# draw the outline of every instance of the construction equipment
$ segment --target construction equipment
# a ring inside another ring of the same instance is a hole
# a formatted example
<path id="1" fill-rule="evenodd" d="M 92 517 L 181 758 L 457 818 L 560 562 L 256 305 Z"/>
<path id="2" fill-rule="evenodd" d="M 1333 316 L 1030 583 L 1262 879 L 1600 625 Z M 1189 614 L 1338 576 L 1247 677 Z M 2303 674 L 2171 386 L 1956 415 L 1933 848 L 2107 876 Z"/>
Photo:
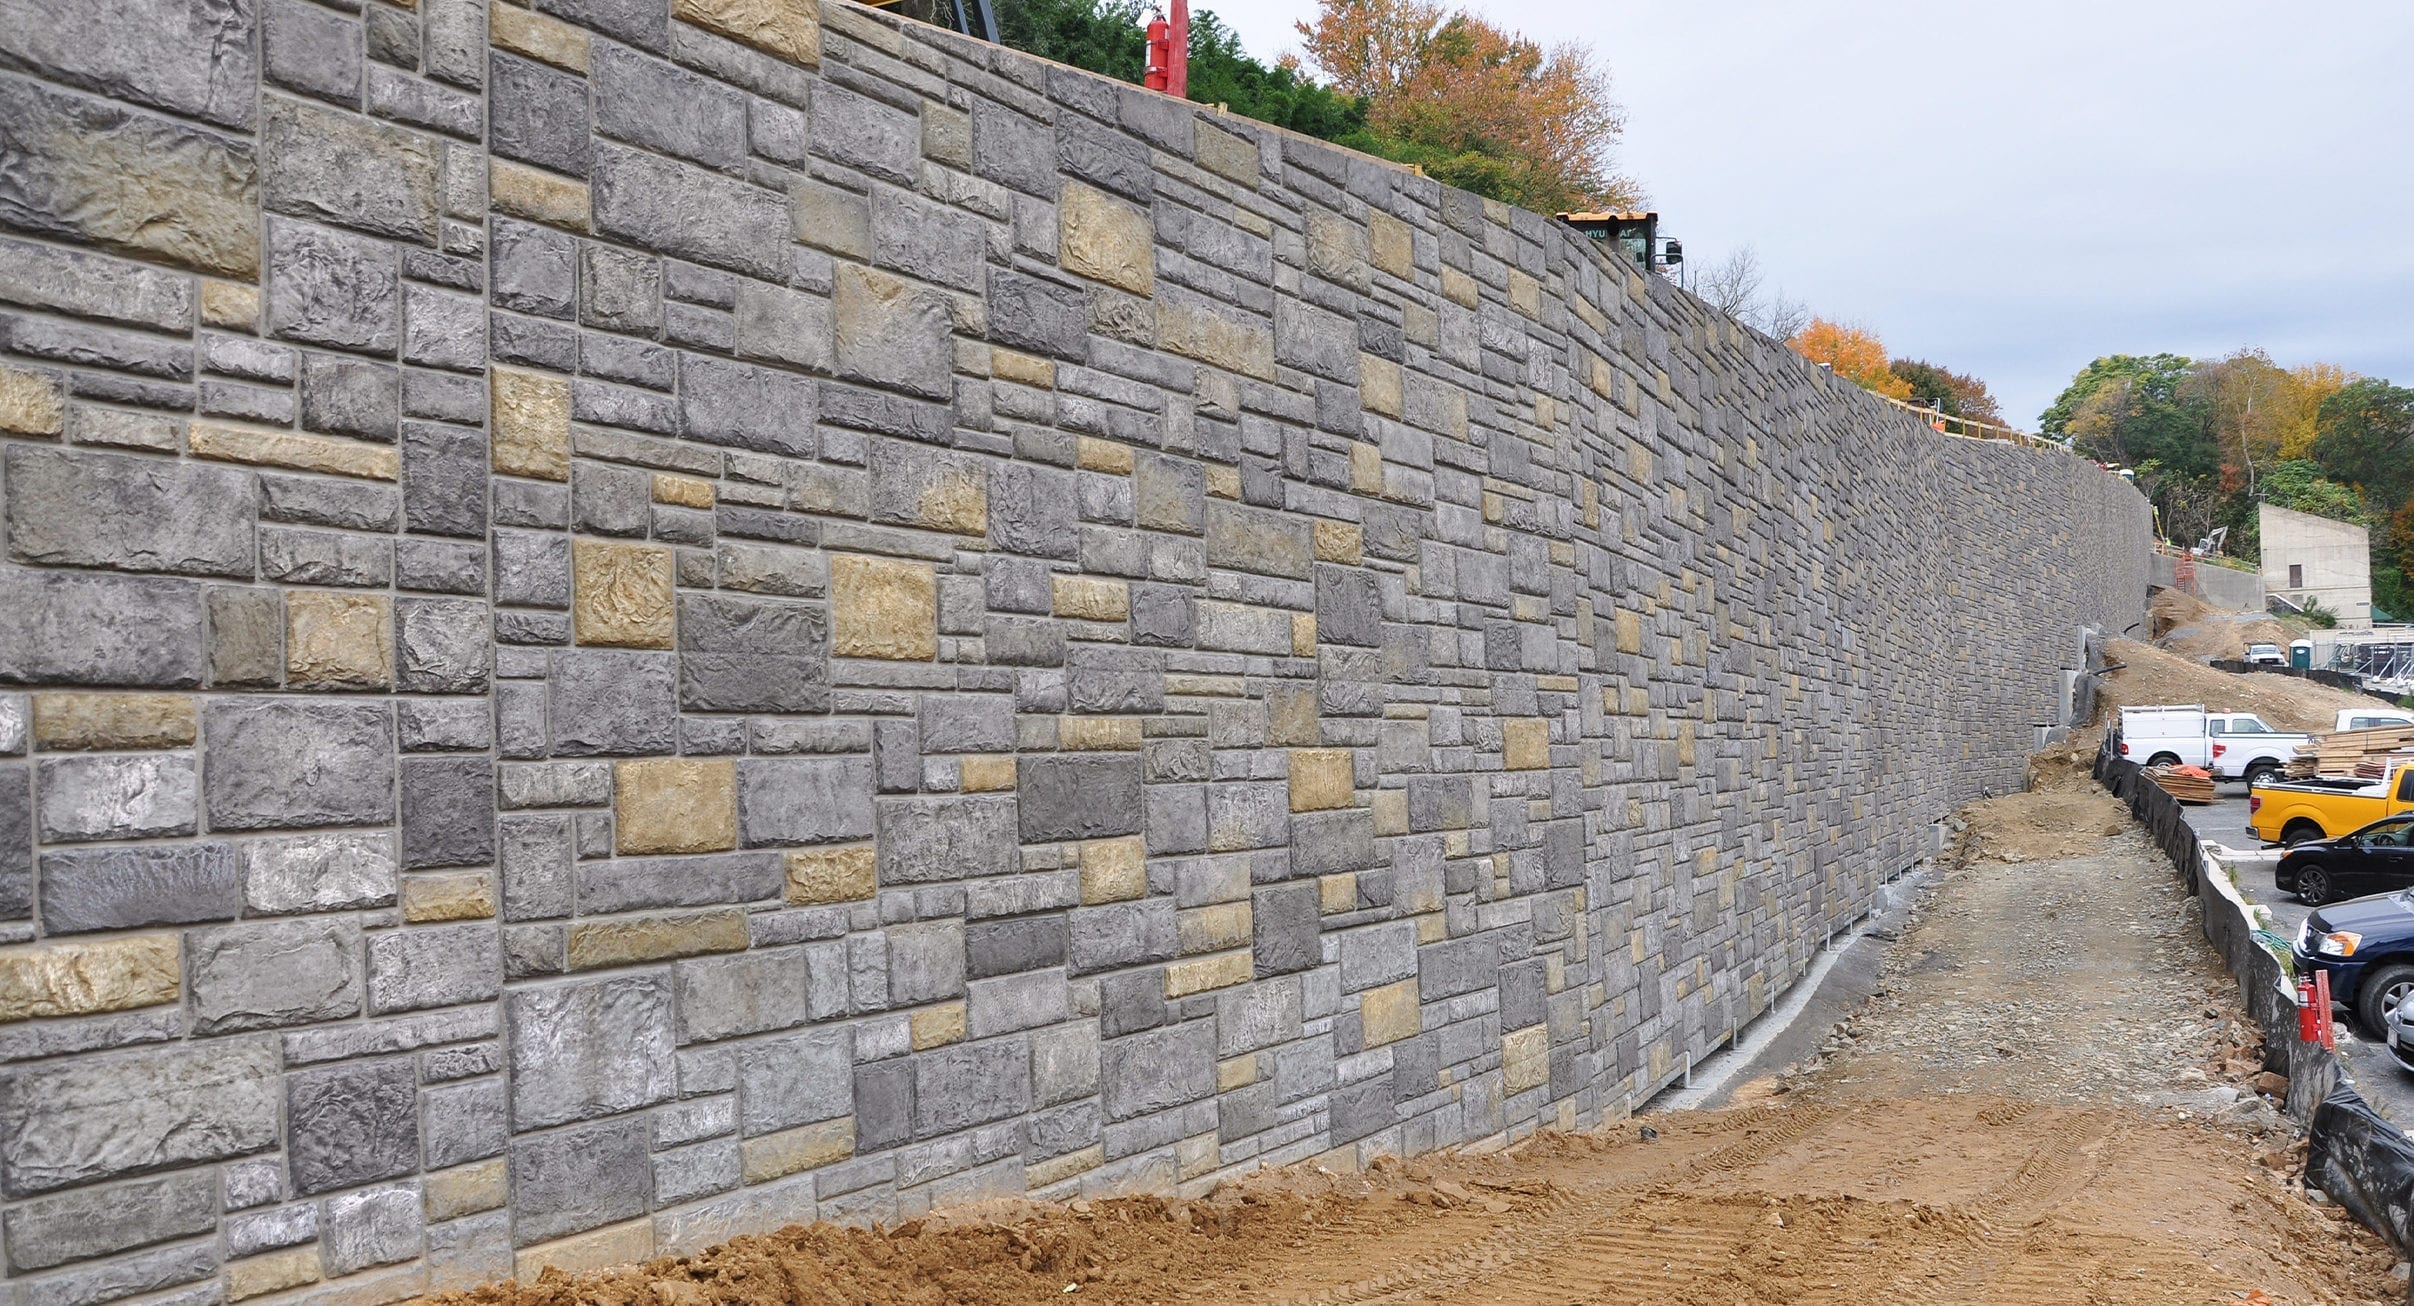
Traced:
<path id="1" fill-rule="evenodd" d="M 1671 240 L 1663 247 L 1658 237 L 1656 212 L 1601 211 L 1597 212 L 1561 212 L 1556 218 L 1591 239 L 1616 248 L 1618 256 L 1647 271 L 1680 265 L 1683 259 L 1681 243 Z"/>
<path id="2" fill-rule="evenodd" d="M 1152 18 L 1146 29 L 1144 84 L 1147 88 L 1164 92 L 1178 98 L 1187 98 L 1187 59 L 1189 36 L 1189 14 L 1187 0 L 1169 0 L 1170 17 L 1162 15 Z"/>

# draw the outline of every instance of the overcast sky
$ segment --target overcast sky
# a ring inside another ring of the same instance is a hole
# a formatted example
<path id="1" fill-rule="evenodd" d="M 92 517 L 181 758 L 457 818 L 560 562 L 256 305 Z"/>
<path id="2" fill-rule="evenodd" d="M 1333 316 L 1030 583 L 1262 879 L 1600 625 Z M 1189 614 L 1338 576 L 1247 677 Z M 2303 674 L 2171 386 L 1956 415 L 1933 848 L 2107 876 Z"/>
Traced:
<path id="1" fill-rule="evenodd" d="M 2284 365 L 2320 360 L 2414 385 L 2414 7 L 2400 0 L 2276 5 L 2235 0 L 2026 0 L 2014 4 L 1899 0 L 1516 4 L 1487 0 L 1469 7 L 1536 38 L 1585 40 L 1608 66 L 1629 119 L 1621 158 L 1697 265 L 1751 244 L 1776 285 L 1822 314 L 1876 329 L 1893 353 L 1980 375 L 2024 428 L 2088 360 L 2109 352 L 2211 355 L 2258 344 Z M 1225 18 L 1261 58 L 1298 47 L 1290 23 L 1315 12 L 1314 0 L 1193 0 Z"/>

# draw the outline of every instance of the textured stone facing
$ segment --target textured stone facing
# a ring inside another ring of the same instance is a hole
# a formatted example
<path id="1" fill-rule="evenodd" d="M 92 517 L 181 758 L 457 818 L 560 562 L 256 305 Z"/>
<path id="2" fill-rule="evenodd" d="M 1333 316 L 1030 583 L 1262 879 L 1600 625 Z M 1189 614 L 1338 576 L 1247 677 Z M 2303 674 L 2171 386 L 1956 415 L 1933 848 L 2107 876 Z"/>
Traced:
<path id="1" fill-rule="evenodd" d="M 0 0 L 0 767 L 0 1030 L 0 1279 L 23 1301 L 386 1300 L 675 1252 L 813 1217 L 889 1220 L 982 1192 L 1200 1191 L 1254 1165 L 1469 1145 L 1616 1119 L 1774 1001 L 1821 937 L 1929 848 L 1930 823 L 1957 801 L 2009 786 L 2088 629 L 2125 629 L 2141 607 L 2148 516 L 2128 485 L 2060 453 L 1940 437 L 1552 224 L 1396 169 L 862 7 L 809 0 L 106 0 Z M 1977 620 L 1998 637 L 1964 650 L 1935 635 Z M 1952 769 L 1884 764 L 1967 747 Z"/>

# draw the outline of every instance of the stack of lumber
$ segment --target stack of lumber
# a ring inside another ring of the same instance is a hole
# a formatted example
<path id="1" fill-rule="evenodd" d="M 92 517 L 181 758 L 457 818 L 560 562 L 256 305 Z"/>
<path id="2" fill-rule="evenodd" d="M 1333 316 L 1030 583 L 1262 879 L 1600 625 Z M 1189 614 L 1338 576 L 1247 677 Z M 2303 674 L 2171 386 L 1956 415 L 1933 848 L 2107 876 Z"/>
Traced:
<path id="1" fill-rule="evenodd" d="M 2216 797 L 2214 779 L 2208 770 L 2196 767 L 2167 765 L 2148 768 L 2147 775 L 2160 787 L 2183 803 L 2212 803 Z"/>
<path id="2" fill-rule="evenodd" d="M 2361 773 L 2361 766 L 2367 758 L 2414 749 L 2414 727 L 2388 727 L 2355 731 L 2341 731 L 2313 736 L 2306 745 L 2300 747 L 2286 770 L 2289 779 L 2307 779 L 2319 776 L 2353 776 Z"/>
<path id="3" fill-rule="evenodd" d="M 2354 774 L 2358 779 L 2375 780 L 2383 779 L 2397 768 L 2414 763 L 2414 752 L 2401 751 L 2381 754 L 2368 754 L 2355 765 Z"/>

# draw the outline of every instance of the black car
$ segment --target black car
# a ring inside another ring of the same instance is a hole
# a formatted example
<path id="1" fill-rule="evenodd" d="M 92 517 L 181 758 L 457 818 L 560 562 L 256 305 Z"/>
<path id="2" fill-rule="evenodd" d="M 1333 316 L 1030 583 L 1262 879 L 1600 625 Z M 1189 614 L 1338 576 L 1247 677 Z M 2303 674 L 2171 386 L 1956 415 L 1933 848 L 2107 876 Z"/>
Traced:
<path id="1" fill-rule="evenodd" d="M 2349 1008 L 2363 1028 L 2376 1039 L 2386 1034 L 2390 1012 L 2414 990 L 2414 892 L 2402 891 L 2340 902 L 2310 913 L 2293 944 L 2293 961 L 2300 976 L 2327 970 L 2333 1001 Z"/>
<path id="2" fill-rule="evenodd" d="M 2274 871 L 2276 888 L 2294 893 L 2301 901 L 2314 906 L 2336 899 L 2414 887 L 2414 813 L 2400 813 L 2341 836 L 2298 844 L 2283 856 Z"/>

